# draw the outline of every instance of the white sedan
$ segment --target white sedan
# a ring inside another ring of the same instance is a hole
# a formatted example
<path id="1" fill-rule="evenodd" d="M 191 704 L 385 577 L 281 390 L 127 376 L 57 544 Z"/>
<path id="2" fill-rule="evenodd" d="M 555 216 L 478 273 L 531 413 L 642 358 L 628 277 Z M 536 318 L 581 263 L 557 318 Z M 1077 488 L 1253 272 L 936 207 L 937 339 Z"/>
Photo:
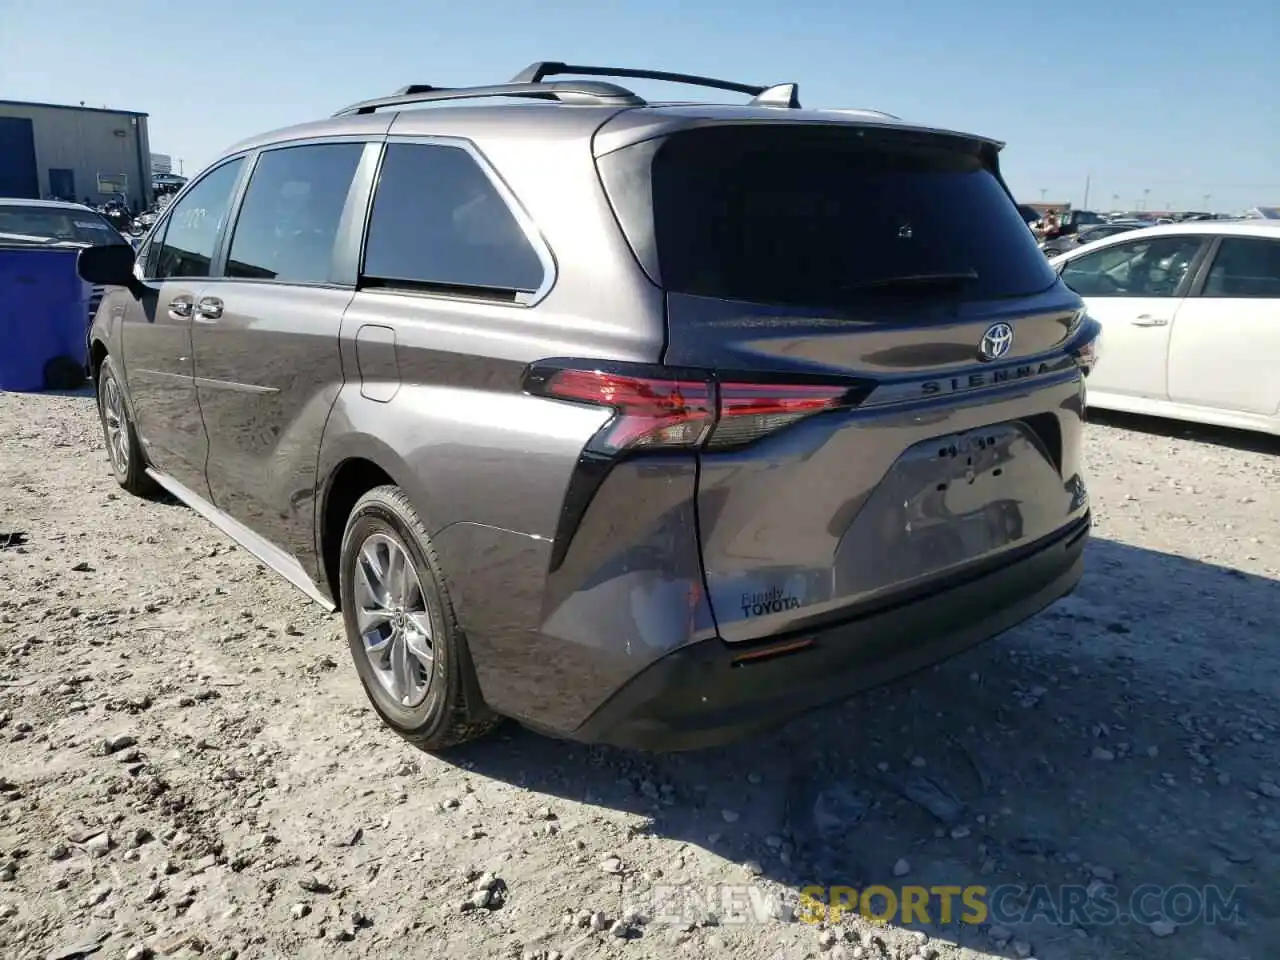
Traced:
<path id="1" fill-rule="evenodd" d="M 1280 220 L 1182 222 L 1127 232 L 1068 252 L 1049 260 L 1065 283 L 1084 298 L 1090 314 L 1102 324 L 1099 358 L 1088 382 L 1088 404 L 1093 407 L 1280 434 Z"/>

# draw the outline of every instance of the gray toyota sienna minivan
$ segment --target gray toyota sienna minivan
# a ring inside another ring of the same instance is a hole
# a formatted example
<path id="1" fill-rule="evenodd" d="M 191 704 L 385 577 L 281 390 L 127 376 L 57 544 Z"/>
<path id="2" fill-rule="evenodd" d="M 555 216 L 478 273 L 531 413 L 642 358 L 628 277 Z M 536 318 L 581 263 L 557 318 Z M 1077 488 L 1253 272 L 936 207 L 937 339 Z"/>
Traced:
<path id="1" fill-rule="evenodd" d="M 119 483 L 134 493 L 164 487 L 315 599 L 342 613 L 354 663 L 375 710 L 397 732 L 431 750 L 479 736 L 505 716 L 562 737 L 649 749 L 690 749 L 741 737 L 931 663 L 1009 628 L 1074 589 L 1091 520 L 1080 464 L 1085 385 L 1099 328 L 1040 254 L 999 172 L 1000 142 L 868 112 L 801 109 L 794 84 L 763 87 L 662 72 L 536 63 L 509 83 L 474 89 L 418 85 L 234 147 L 184 188 L 141 245 L 83 251 L 81 276 L 110 287 L 92 325 L 92 364 L 109 459 Z M 611 81 L 553 77 L 644 77 L 742 93 L 746 104 L 652 103 Z"/>

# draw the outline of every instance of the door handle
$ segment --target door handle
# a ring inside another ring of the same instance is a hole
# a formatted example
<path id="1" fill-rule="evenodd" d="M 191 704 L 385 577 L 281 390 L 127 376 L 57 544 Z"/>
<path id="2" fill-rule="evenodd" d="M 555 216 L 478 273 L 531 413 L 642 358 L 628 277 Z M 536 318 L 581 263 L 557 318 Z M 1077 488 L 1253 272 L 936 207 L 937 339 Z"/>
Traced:
<path id="1" fill-rule="evenodd" d="M 1132 325 L 1142 327 L 1156 327 L 1167 326 L 1169 322 L 1166 318 L 1155 317 L 1148 314 L 1143 314 L 1136 317 L 1130 321 Z"/>
<path id="2" fill-rule="evenodd" d="M 192 297 L 183 295 L 176 297 L 168 303 L 168 309 L 169 316 L 174 319 L 186 319 L 192 316 L 194 301 Z"/>
<path id="3" fill-rule="evenodd" d="M 203 297 L 196 305 L 197 319 L 204 321 L 216 321 L 222 317 L 224 309 L 224 305 L 220 298 L 212 297 Z"/>

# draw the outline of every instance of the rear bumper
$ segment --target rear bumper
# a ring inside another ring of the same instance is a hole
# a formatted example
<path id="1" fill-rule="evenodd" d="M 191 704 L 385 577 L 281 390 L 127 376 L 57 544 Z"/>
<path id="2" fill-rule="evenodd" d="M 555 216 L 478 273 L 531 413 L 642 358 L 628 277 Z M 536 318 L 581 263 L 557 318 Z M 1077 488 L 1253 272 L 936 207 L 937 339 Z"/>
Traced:
<path id="1" fill-rule="evenodd" d="M 690 644 L 663 657 L 630 680 L 571 735 L 572 739 L 644 750 L 690 750 L 719 745 L 771 729 L 803 713 L 914 672 L 997 635 L 1037 613 L 1072 591 L 1083 574 L 1083 554 L 1091 522 L 1088 515 L 992 568 L 914 599 L 868 611 L 835 626 L 797 635 L 814 643 L 796 652 L 735 664 L 742 653 L 764 650 L 787 637 L 758 644 L 729 644 L 717 638 Z"/>

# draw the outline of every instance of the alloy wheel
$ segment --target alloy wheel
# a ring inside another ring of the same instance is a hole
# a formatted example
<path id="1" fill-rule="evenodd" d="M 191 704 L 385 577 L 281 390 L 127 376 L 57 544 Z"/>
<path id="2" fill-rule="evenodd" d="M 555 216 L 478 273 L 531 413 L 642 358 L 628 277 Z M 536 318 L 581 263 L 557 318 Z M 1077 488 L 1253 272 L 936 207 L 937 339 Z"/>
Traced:
<path id="1" fill-rule="evenodd" d="M 107 376 L 103 382 L 103 393 L 102 412 L 106 444 L 113 468 L 122 476 L 127 473 L 129 466 L 129 440 L 122 396 L 119 386 L 113 376 Z"/>
<path id="2" fill-rule="evenodd" d="M 432 682 L 434 654 L 431 618 L 420 575 L 405 546 L 385 533 L 369 535 L 358 551 L 354 581 L 357 622 L 363 651 L 381 687 L 397 705 L 407 708 L 418 707 L 426 698 Z"/>

